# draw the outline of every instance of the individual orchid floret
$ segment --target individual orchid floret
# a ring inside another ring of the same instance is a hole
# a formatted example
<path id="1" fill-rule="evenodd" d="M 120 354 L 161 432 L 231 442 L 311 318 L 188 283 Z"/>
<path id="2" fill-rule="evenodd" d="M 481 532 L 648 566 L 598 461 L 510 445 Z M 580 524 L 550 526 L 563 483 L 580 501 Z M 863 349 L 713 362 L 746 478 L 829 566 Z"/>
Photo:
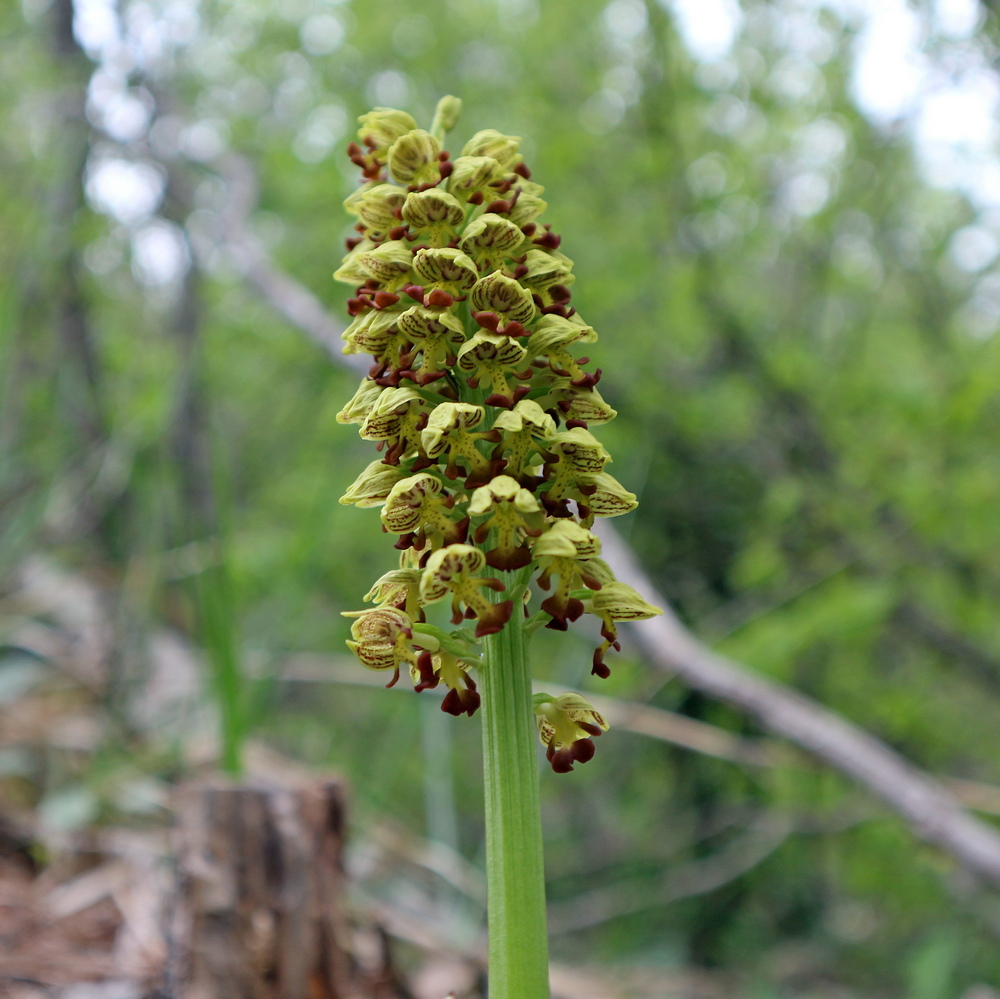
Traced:
<path id="1" fill-rule="evenodd" d="M 539 480 L 529 463 L 534 455 L 544 451 L 544 442 L 556 435 L 556 426 L 552 417 L 541 408 L 538 403 L 530 399 L 522 399 L 510 410 L 501 412 L 494 422 L 494 429 L 503 432 L 502 446 L 494 453 L 494 458 L 507 454 L 505 472 L 525 486 L 535 488 Z"/>
<path id="2" fill-rule="evenodd" d="M 457 237 L 459 229 L 466 217 L 462 204 L 453 196 L 439 189 L 431 189 L 421 192 L 413 192 L 407 195 L 401 210 L 402 219 L 413 231 L 418 241 L 431 247 L 446 247 Z"/>
<path id="3" fill-rule="evenodd" d="M 471 288 L 478 278 L 478 271 L 473 260 L 458 248 L 429 248 L 418 250 L 413 254 L 412 261 L 413 269 L 424 288 L 429 287 L 457 296 Z"/>
<path id="4" fill-rule="evenodd" d="M 443 484 L 437 476 L 425 472 L 399 480 L 391 489 L 381 515 L 382 522 L 387 532 L 402 535 L 400 547 L 423 548 L 427 539 L 434 548 L 464 541 L 469 523 L 468 516 L 457 518 L 454 513 L 455 498 L 444 490 Z"/>
<path id="5" fill-rule="evenodd" d="M 400 110 L 379 107 L 359 117 L 360 126 L 357 137 L 374 153 L 384 155 L 395 141 L 406 133 L 416 129 L 417 123 L 408 113 Z"/>
<path id="6" fill-rule="evenodd" d="M 398 681 L 400 666 L 416 666 L 418 655 L 412 644 L 413 634 L 413 621 L 405 612 L 395 607 L 384 606 L 356 612 L 343 612 L 343 616 L 357 618 L 351 628 L 352 640 L 346 643 L 366 668 L 374 670 L 393 670 L 393 676 L 387 687 L 392 686 Z"/>
<path id="7" fill-rule="evenodd" d="M 486 405 L 510 408 L 529 391 L 528 386 L 519 386 L 516 390 L 512 390 L 507 380 L 516 370 L 524 365 L 527 355 L 525 348 L 516 340 L 508 336 L 480 330 L 458 351 L 458 367 L 468 374 L 467 381 L 470 387 L 478 387 L 484 379 L 489 385 L 491 394 L 485 400 Z M 530 376 L 532 370 L 528 367 L 526 374 Z"/>
<path id="8" fill-rule="evenodd" d="M 554 630 L 567 630 L 569 622 L 577 620 L 585 609 L 583 602 L 571 594 L 579 582 L 592 590 L 599 590 L 603 584 L 589 569 L 586 560 L 600 554 L 600 540 L 595 535 L 572 520 L 561 519 L 554 522 L 544 534 L 536 540 L 532 548 L 533 555 L 544 567 L 537 584 L 546 591 L 550 588 L 553 576 L 558 576 L 559 582 L 552 595 L 542 602 L 541 609 L 550 615 L 551 619 L 546 626 Z"/>
<path id="9" fill-rule="evenodd" d="M 361 438 L 380 442 L 380 446 L 388 448 L 383 459 L 388 464 L 398 464 L 402 456 L 420 448 L 420 432 L 427 419 L 427 401 L 416 389 L 405 388 L 386 388 L 379 397 L 359 431 Z"/>
<path id="10" fill-rule="evenodd" d="M 351 215 L 358 216 L 360 203 L 371 191 L 380 186 L 380 180 L 373 180 L 364 183 L 354 190 L 342 203 L 345 210 Z"/>
<path id="11" fill-rule="evenodd" d="M 575 277 L 571 272 L 573 261 L 558 251 L 549 251 L 533 249 L 527 252 L 523 267 L 524 273 L 519 276 L 519 280 L 546 306 L 569 300 L 568 286 L 575 281 Z"/>
<path id="12" fill-rule="evenodd" d="M 592 673 L 603 678 L 610 676 L 610 671 L 604 661 L 604 656 L 612 647 L 620 651 L 620 644 L 617 639 L 616 622 L 644 620 L 661 615 L 663 611 L 644 600 L 631 586 L 614 580 L 603 584 L 601 589 L 591 594 L 585 603 L 585 610 L 603 620 L 601 632 L 604 642 L 594 651 Z"/>
<path id="13" fill-rule="evenodd" d="M 478 638 L 501 631 L 510 617 L 513 607 L 512 599 L 492 604 L 481 592 L 481 587 L 487 587 L 501 592 L 504 588 L 503 583 L 493 577 L 477 575 L 486 567 L 485 556 L 479 548 L 464 544 L 453 544 L 433 552 L 427 561 L 420 589 L 422 605 L 429 605 L 451 596 L 452 622 L 458 625 L 465 617 L 478 619 L 475 633 Z"/>
<path id="14" fill-rule="evenodd" d="M 513 279 L 499 271 L 495 271 L 476 282 L 470 293 L 470 304 L 473 316 L 479 325 L 491 332 L 522 337 L 528 334 L 527 326 L 535 317 L 536 309 L 530 292 Z"/>
<path id="15" fill-rule="evenodd" d="M 418 692 L 428 689 L 434 689 L 443 681 L 450 689 L 442 701 L 442 711 L 457 716 L 467 714 L 470 718 L 478 709 L 481 702 L 476 684 L 468 672 L 470 666 L 443 649 L 433 653 L 427 652 L 421 653 L 415 668 L 411 666 L 411 676 Z"/>
<path id="16" fill-rule="evenodd" d="M 449 479 L 456 479 L 462 474 L 458 463 L 460 459 L 466 467 L 466 487 L 472 488 L 491 479 L 501 464 L 481 452 L 475 443 L 481 439 L 496 444 L 500 439 L 499 433 L 494 430 L 476 432 L 474 428 L 481 424 L 486 413 L 483 407 L 467 403 L 442 402 L 436 406 L 421 434 L 421 445 L 429 460 L 447 454 L 445 474 Z"/>
<path id="17" fill-rule="evenodd" d="M 369 188 L 353 206 L 359 218 L 359 230 L 368 238 L 376 242 L 380 242 L 386 239 L 390 230 L 399 225 L 397 211 L 402 207 L 406 195 L 398 186 L 390 184 L 380 184 Z"/>
<path id="18" fill-rule="evenodd" d="M 591 739 L 608 730 L 609 725 L 585 698 L 575 693 L 568 693 L 556 697 L 543 693 L 534 695 L 534 710 L 541 743 L 546 747 L 546 755 L 555 773 L 572 772 L 574 763 L 585 763 L 593 758 L 596 749 Z"/>
<path id="19" fill-rule="evenodd" d="M 499 266 L 504 260 L 516 255 L 516 251 L 524 241 L 524 236 L 518 226 L 498 214 L 486 213 L 473 220 L 466 226 L 459 247 L 476 262 L 481 273 Z"/>
<path id="20" fill-rule="evenodd" d="M 364 423 L 375 405 L 384 388 L 371 379 L 366 377 L 360 384 L 355 394 L 336 415 L 336 421 L 340 424 Z"/>
<path id="21" fill-rule="evenodd" d="M 593 328 L 582 323 L 555 315 L 545 315 L 540 319 L 528 341 L 527 350 L 534 356 L 546 356 L 550 367 L 555 373 L 569 377 L 573 385 L 591 388 L 599 379 L 599 374 L 586 374 L 579 366 L 587 362 L 589 358 L 576 359 L 568 350 L 569 346 L 578 343 L 590 343 L 597 340 L 597 335 Z"/>
<path id="22" fill-rule="evenodd" d="M 394 109 L 378 108 L 360 117 L 361 127 L 358 132 L 358 138 L 365 148 L 360 147 L 357 142 L 351 142 L 348 147 L 348 154 L 352 162 L 362 169 L 363 175 L 367 180 L 376 180 L 380 175 L 390 146 L 401 136 L 417 125 L 411 116 L 405 112 Z"/>
<path id="23" fill-rule="evenodd" d="M 413 256 L 411 249 L 404 240 L 389 240 L 374 247 L 357 253 L 355 258 L 358 267 L 372 279 L 378 282 L 384 292 L 393 292 L 409 284 L 412 276 Z"/>
<path id="24" fill-rule="evenodd" d="M 395 484 L 406 475 L 406 471 L 397 466 L 387 464 L 379 459 L 368 465 L 339 500 L 341 505 L 354 505 L 360 508 L 370 508 L 384 504 Z"/>
<path id="25" fill-rule="evenodd" d="M 625 489 L 617 479 L 605 472 L 593 474 L 581 474 L 576 481 L 577 491 L 581 494 L 577 499 L 585 504 L 588 513 L 581 512 L 584 518 L 584 525 L 589 527 L 595 517 L 607 518 L 620 516 L 629 513 L 639 505 L 636 495 Z"/>
<path id="26" fill-rule="evenodd" d="M 506 171 L 512 171 L 523 160 L 518 151 L 521 140 L 520 137 L 508 136 L 494 129 L 487 129 L 477 132 L 466 144 L 462 150 L 462 157 L 489 157 L 495 160 Z"/>
<path id="27" fill-rule="evenodd" d="M 376 248 L 378 244 L 369 239 L 363 237 L 358 241 L 349 241 L 350 250 L 342 259 L 341 265 L 333 274 L 333 279 L 355 287 L 363 286 L 372 279 L 368 271 L 361 267 L 359 260 L 361 255 Z M 351 315 L 356 314 L 352 310 Z"/>
<path id="28" fill-rule="evenodd" d="M 388 152 L 387 164 L 392 177 L 401 183 L 416 187 L 425 184 L 437 184 L 441 177 L 440 143 L 432 134 L 420 129 L 414 129 L 396 139 Z"/>
<path id="29" fill-rule="evenodd" d="M 377 580 L 363 599 L 367 602 L 373 602 L 380 606 L 391 606 L 405 612 L 413 622 L 418 623 L 424 621 L 424 615 L 419 602 L 419 586 L 422 572 L 415 568 L 399 568 L 386 573 Z"/>
<path id="30" fill-rule="evenodd" d="M 460 319 L 449 311 L 428 309 L 422 306 L 414 306 L 398 316 L 398 327 L 400 332 L 413 346 L 414 352 L 419 351 L 421 356 L 420 364 L 413 371 L 413 378 L 419 385 L 425 385 L 446 375 L 448 367 L 457 361 L 456 351 L 465 341 L 465 329 Z"/>
<path id="31" fill-rule="evenodd" d="M 507 199 L 506 211 L 495 203 L 489 206 L 492 211 L 506 216 L 511 222 L 520 227 L 527 237 L 532 235 L 534 231 L 531 227 L 535 220 L 545 212 L 549 205 L 539 196 L 544 189 L 539 185 L 519 182 L 515 192 L 516 198 Z M 536 193 L 531 193 L 530 188 Z"/>
<path id="32" fill-rule="evenodd" d="M 497 160 L 489 156 L 468 156 L 464 155 L 454 160 L 454 166 L 448 181 L 448 191 L 462 202 L 481 204 L 488 198 L 493 198 L 504 185 L 506 172 Z"/>
<path id="33" fill-rule="evenodd" d="M 603 471 L 605 463 L 611 460 L 605 448 L 590 432 L 580 427 L 575 427 L 555 435 L 548 441 L 548 460 L 543 473 L 550 485 L 542 498 L 547 510 L 553 516 L 565 517 L 571 515 L 566 501 L 571 498 L 579 499 L 580 492 L 586 495 L 587 479 Z M 582 481 L 585 488 L 579 487 Z"/>
<path id="34" fill-rule="evenodd" d="M 347 354 L 362 352 L 371 354 L 377 358 L 383 356 L 398 335 L 397 322 L 401 314 L 394 310 L 367 310 L 356 317 L 340 338 L 346 343 L 342 351 Z"/>
<path id="35" fill-rule="evenodd" d="M 573 385 L 570 377 L 556 375 L 547 367 L 535 373 L 533 383 L 545 385 L 547 390 L 538 400 L 544 409 L 557 409 L 567 422 L 572 421 L 578 423 L 598 425 L 609 422 L 617 416 L 617 411 L 610 407 L 597 390 L 593 388 L 583 388 Z"/>
<path id="36" fill-rule="evenodd" d="M 525 536 L 537 537 L 542 533 L 544 524 L 544 511 L 534 496 L 515 479 L 507 475 L 499 475 L 473 493 L 468 508 L 469 514 L 474 517 L 489 515 L 476 529 L 474 539 L 481 546 L 492 536 L 493 546 L 486 553 L 486 564 L 501 570 L 512 571 L 530 564 L 533 556 L 524 541 Z"/>

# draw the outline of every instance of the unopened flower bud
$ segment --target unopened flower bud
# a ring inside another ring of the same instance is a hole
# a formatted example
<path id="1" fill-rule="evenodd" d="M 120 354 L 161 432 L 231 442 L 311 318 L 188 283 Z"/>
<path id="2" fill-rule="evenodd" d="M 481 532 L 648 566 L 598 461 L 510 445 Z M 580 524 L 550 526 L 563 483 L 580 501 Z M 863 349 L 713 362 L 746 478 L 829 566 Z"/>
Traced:
<path id="1" fill-rule="evenodd" d="M 339 500 L 341 505 L 354 505 L 360 508 L 368 508 L 378 506 L 383 504 L 398 481 L 407 474 L 397 466 L 388 465 L 379 460 L 369 464 Z"/>
<path id="2" fill-rule="evenodd" d="M 439 142 L 443 142 L 446 134 L 454 129 L 462 109 L 462 102 L 460 98 L 447 94 L 438 101 L 432 123 L 431 132 Z"/>
<path id="3" fill-rule="evenodd" d="M 486 129 L 478 132 L 467 142 L 462 151 L 462 157 L 490 157 L 497 161 L 504 170 L 510 170 L 523 159 L 518 152 L 521 137 L 508 136 L 493 129 Z"/>
<path id="4" fill-rule="evenodd" d="M 406 112 L 388 108 L 377 108 L 359 117 L 361 127 L 358 132 L 358 138 L 376 152 L 385 152 L 398 138 L 416 128 L 416 121 Z"/>

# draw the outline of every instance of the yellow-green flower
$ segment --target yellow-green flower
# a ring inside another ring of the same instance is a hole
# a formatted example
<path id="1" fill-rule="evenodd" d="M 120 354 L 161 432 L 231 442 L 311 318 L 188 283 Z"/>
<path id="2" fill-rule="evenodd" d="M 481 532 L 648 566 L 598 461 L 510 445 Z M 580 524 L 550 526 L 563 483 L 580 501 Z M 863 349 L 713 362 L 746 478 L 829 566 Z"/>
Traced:
<path id="1" fill-rule="evenodd" d="M 427 248 L 418 250 L 413 254 L 412 263 L 414 272 L 425 288 L 430 287 L 454 295 L 458 295 L 472 287 L 478 277 L 478 272 L 474 261 L 459 249 L 447 248 Z"/>
<path id="2" fill-rule="evenodd" d="M 424 472 L 396 481 L 387 497 L 380 517 L 386 531 L 405 536 L 408 546 L 424 548 L 424 539 L 429 539 L 432 545 L 438 547 L 465 540 L 469 519 L 467 515 L 459 519 L 455 514 L 455 498 L 446 492 L 440 479 L 429 473 Z"/>
<path id="3" fill-rule="evenodd" d="M 598 377 L 588 384 L 588 375 L 581 370 L 580 363 L 586 363 L 587 358 L 575 359 L 568 349 L 570 345 L 578 343 L 590 343 L 597 340 L 597 335 L 593 328 L 583 323 L 575 316 L 569 319 L 556 315 L 544 315 L 536 326 L 527 344 L 527 349 L 531 354 L 546 356 L 550 367 L 555 373 L 569 377 L 572 384 L 589 386 L 596 383 Z"/>
<path id="4" fill-rule="evenodd" d="M 486 562 L 483 552 L 475 547 L 463 544 L 453 544 L 432 553 L 426 564 L 421 583 L 421 602 L 426 606 L 451 596 L 453 623 L 458 624 L 466 617 L 477 619 L 476 638 L 500 631 L 509 619 L 513 606 L 511 599 L 494 605 L 480 592 L 483 586 L 502 592 L 504 586 L 497 578 L 477 575 L 485 568 Z"/>
<path id="5" fill-rule="evenodd" d="M 442 402 L 435 408 L 421 434 L 421 444 L 428 459 L 436 459 L 442 456 L 447 456 L 445 475 L 450 479 L 457 479 L 462 473 L 458 463 L 460 459 L 465 468 L 465 484 L 468 489 L 492 478 L 500 464 L 479 450 L 476 442 L 483 440 L 496 443 L 498 435 L 494 430 L 479 432 L 473 430 L 482 423 L 485 413 L 483 407 L 467 403 Z"/>
<path id="6" fill-rule="evenodd" d="M 362 198 L 355 202 L 353 206 L 359 218 L 361 230 L 365 236 L 376 242 L 385 240 L 390 230 L 401 224 L 395 212 L 403 206 L 406 195 L 394 184 L 379 184 L 368 189 Z"/>
<path id="7" fill-rule="evenodd" d="M 399 568 L 384 574 L 373 585 L 363 599 L 367 602 L 374 602 L 380 606 L 391 606 L 404 611 L 413 622 L 422 622 L 424 617 L 419 601 L 419 586 L 422 573 L 419 569 L 409 568 Z"/>
<path id="8" fill-rule="evenodd" d="M 440 178 L 440 142 L 428 132 L 418 129 L 413 129 L 395 140 L 388 152 L 387 165 L 392 176 L 402 184 L 417 185 L 436 183 Z"/>
<path id="9" fill-rule="evenodd" d="M 481 272 L 500 266 L 503 261 L 517 255 L 517 251 L 524 241 L 524 236 L 518 226 L 498 214 L 486 213 L 473 220 L 466 226 L 459 247 L 474 261 Z"/>
<path id="10" fill-rule="evenodd" d="M 497 160 L 489 156 L 480 156 L 462 155 L 454 161 L 454 166 L 448 181 L 448 190 L 461 201 L 476 204 L 482 204 L 487 195 L 498 193 L 505 178 L 506 171 Z"/>
<path id="11" fill-rule="evenodd" d="M 404 665 L 408 667 L 417 663 L 417 653 L 412 644 L 413 632 L 411 619 L 405 612 L 394 607 L 385 606 L 356 612 L 344 612 L 344 616 L 357 618 L 351 628 L 352 640 L 346 643 L 366 668 L 379 671 L 393 669 L 393 676 L 387 687 L 393 686 L 398 680 L 400 667 Z"/>
<path id="12" fill-rule="evenodd" d="M 379 459 L 368 465 L 338 502 L 343 505 L 355 505 L 360 508 L 369 508 L 384 504 L 395 484 L 406 475 L 405 470 L 397 466 L 389 465 Z"/>
<path id="13" fill-rule="evenodd" d="M 412 359 L 410 367 L 418 384 L 425 385 L 447 375 L 447 369 L 456 363 L 456 349 L 466 341 L 465 329 L 460 319 L 452 312 L 415 305 L 398 316 L 398 327 L 400 334 L 413 344 L 415 352 L 419 352 L 420 362 L 414 368 Z"/>
<path id="14" fill-rule="evenodd" d="M 558 577 L 559 583 L 552 595 L 542 602 L 541 608 L 552 617 L 546 627 L 556 630 L 567 630 L 568 623 L 577 620 L 585 610 L 583 602 L 570 594 L 579 582 L 591 589 L 599 590 L 603 584 L 589 571 L 585 560 L 600 554 L 600 539 L 571 519 L 560 519 L 555 521 L 533 545 L 532 552 L 544 569 L 538 580 L 539 587 L 549 590 L 553 576 Z"/>
<path id="15" fill-rule="evenodd" d="M 501 332 L 507 335 L 524 336 L 527 332 L 526 327 L 536 315 L 536 309 L 530 292 L 518 282 L 501 271 L 494 271 L 477 281 L 470 292 L 470 302 L 473 315 L 479 325 L 493 332 Z"/>
<path id="16" fill-rule="evenodd" d="M 408 113 L 399 110 L 379 107 L 359 117 L 361 127 L 358 132 L 358 138 L 374 152 L 383 154 L 399 138 L 417 127 L 416 122 Z"/>
<path id="17" fill-rule="evenodd" d="M 411 667 L 411 676 L 418 692 L 427 689 L 433 689 L 443 682 L 450 688 L 442 702 L 442 711 L 457 716 L 465 713 L 470 717 L 478 710 L 481 700 L 475 682 L 468 672 L 469 666 L 442 648 L 436 652 L 424 652 L 418 658 L 417 667 Z"/>
<path id="18" fill-rule="evenodd" d="M 520 278 L 521 282 L 541 300 L 544 305 L 567 301 L 569 297 L 568 287 L 576 280 L 571 271 L 574 262 L 560 252 L 532 249 L 527 252 L 524 267 L 525 272 Z"/>
<path id="19" fill-rule="evenodd" d="M 512 170 L 522 159 L 518 152 L 521 137 L 508 136 L 493 129 L 486 129 L 478 132 L 466 143 L 462 150 L 462 156 L 489 157 L 493 159 L 505 170 Z"/>
<path id="20" fill-rule="evenodd" d="M 594 651 L 592 673 L 605 678 L 609 675 L 610 671 L 604 661 L 604 656 L 611 647 L 620 650 L 617 634 L 616 622 L 645 620 L 662 614 L 662 610 L 648 603 L 631 587 L 614 579 L 603 584 L 600 590 L 593 593 L 586 602 L 586 610 L 602 619 L 601 635 L 606 640 Z"/>
<path id="21" fill-rule="evenodd" d="M 442 190 L 435 188 L 420 192 L 413 192 L 407 195 L 401 210 L 402 219 L 409 225 L 418 241 L 433 247 L 446 247 L 455 239 L 465 218 L 465 214 L 462 204 L 453 196 Z"/>
<path id="22" fill-rule="evenodd" d="M 594 757 L 595 748 L 592 738 L 599 736 L 610 727 L 604 719 L 584 697 L 573 692 L 555 697 L 542 693 L 534 695 L 534 710 L 541 743 L 546 747 L 546 756 L 556 773 L 572 772 L 574 763 L 585 763 Z"/>
<path id="23" fill-rule="evenodd" d="M 556 426 L 552 416 L 545 412 L 538 403 L 530 399 L 522 399 L 510 410 L 499 413 L 494 423 L 494 429 L 502 432 L 502 440 L 498 451 L 507 454 L 505 472 L 516 479 L 523 485 L 534 487 L 538 483 L 537 472 L 541 468 L 529 464 L 532 456 L 544 451 L 545 442 L 556 434 Z"/>
<path id="24" fill-rule="evenodd" d="M 420 452 L 420 429 L 426 420 L 427 401 L 416 389 L 402 387 L 397 388 L 386 388 L 378 397 L 368 416 L 364 421 L 359 432 L 362 438 L 378 442 L 386 448 L 383 460 L 390 464 L 398 464 L 401 459 L 414 452 Z"/>
<path id="25" fill-rule="evenodd" d="M 458 367 L 469 375 L 466 382 L 472 387 L 477 387 L 485 379 L 489 385 L 491 393 L 485 401 L 487 405 L 510 408 L 530 390 L 525 385 L 512 390 L 507 379 L 524 366 L 527 356 L 526 350 L 517 340 L 505 335 L 479 330 L 458 352 Z M 526 373 L 530 376 L 530 367 Z"/>
<path id="26" fill-rule="evenodd" d="M 467 509 L 472 517 L 489 515 L 476 529 L 474 537 L 477 544 L 484 545 L 492 535 L 492 547 L 486 551 L 486 563 L 495 568 L 510 571 L 522 568 L 532 562 L 532 555 L 524 539 L 541 535 L 544 524 L 544 512 L 535 497 L 516 480 L 508 475 L 494 477 L 488 484 L 475 489 Z"/>

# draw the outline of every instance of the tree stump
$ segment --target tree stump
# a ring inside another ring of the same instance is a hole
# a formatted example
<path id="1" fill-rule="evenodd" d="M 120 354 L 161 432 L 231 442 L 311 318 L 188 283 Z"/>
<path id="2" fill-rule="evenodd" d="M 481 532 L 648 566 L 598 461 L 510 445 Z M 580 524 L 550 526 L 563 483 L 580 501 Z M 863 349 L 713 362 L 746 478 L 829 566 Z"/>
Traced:
<path id="1" fill-rule="evenodd" d="M 176 958 L 171 991 L 182 999 L 356 999 L 372 992 L 360 983 L 350 956 L 348 930 L 342 907 L 342 851 L 344 835 L 345 794 L 342 782 L 322 779 L 291 788 L 261 781 L 234 783 L 216 779 L 187 784 L 178 790 L 177 856 L 179 883 L 173 930 Z"/>

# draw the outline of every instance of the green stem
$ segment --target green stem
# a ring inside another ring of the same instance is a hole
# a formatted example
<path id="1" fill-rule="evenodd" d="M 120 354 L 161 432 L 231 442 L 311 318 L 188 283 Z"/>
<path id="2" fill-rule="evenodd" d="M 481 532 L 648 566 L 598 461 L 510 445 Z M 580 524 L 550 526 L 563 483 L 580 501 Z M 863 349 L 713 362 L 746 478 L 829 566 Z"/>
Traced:
<path id="1" fill-rule="evenodd" d="M 530 671 L 526 651 L 523 614 L 518 600 L 510 620 L 501 632 L 485 638 L 485 664 L 481 675 L 486 812 L 486 849 L 489 945 L 489 999 L 547 999 L 549 993 L 543 859 L 537 760 Z M 515 574 L 499 573 L 509 592 L 498 596 L 507 598 L 517 589 Z"/>

